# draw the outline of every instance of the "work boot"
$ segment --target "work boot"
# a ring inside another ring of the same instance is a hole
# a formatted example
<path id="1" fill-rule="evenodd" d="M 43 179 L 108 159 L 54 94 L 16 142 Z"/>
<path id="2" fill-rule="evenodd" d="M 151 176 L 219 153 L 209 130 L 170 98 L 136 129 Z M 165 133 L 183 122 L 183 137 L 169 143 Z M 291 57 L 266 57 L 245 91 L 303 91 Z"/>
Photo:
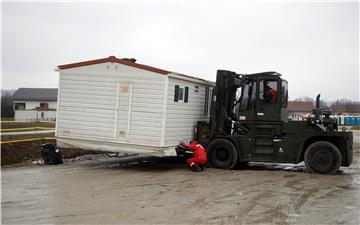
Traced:
<path id="1" fill-rule="evenodd" d="M 199 165 L 199 166 L 202 172 L 203 170 L 204 172 L 204 165 Z"/>
<path id="2" fill-rule="evenodd" d="M 195 172 L 201 172 L 202 171 L 200 167 L 200 166 L 195 163 L 194 163 L 190 165 L 192 171 Z"/>

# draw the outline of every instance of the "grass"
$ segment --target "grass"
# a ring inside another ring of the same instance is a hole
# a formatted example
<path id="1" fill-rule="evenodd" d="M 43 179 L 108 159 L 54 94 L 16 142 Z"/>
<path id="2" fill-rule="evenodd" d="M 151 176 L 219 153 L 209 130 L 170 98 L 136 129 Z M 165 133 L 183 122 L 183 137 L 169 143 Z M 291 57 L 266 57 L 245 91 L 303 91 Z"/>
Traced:
<path id="1" fill-rule="evenodd" d="M 1 121 L 1 129 L 18 128 L 38 127 L 55 128 L 55 123 L 53 122 L 7 122 Z"/>
<path id="2" fill-rule="evenodd" d="M 28 128 L 11 128 L 5 129 L 7 128 L 1 128 L 1 133 L 3 133 L 3 134 L 11 132 L 11 133 L 16 132 L 27 132 L 36 131 L 53 130 L 54 132 L 54 128 L 48 127 L 30 127 Z"/>
<path id="3" fill-rule="evenodd" d="M 8 117 L 10 118 L 5 117 L 0 119 L 2 120 L 0 121 L 13 121 L 16 119 L 13 117 Z"/>

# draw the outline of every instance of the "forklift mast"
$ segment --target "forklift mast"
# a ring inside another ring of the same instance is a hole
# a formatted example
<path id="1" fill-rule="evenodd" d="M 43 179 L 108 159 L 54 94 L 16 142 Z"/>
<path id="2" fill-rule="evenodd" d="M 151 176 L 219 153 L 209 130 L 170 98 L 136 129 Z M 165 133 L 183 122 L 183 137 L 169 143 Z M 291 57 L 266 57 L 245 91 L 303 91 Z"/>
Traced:
<path id="1" fill-rule="evenodd" d="M 238 87 L 240 87 L 242 83 L 241 79 L 241 75 L 237 74 L 234 72 L 222 70 L 218 70 L 217 72 L 216 85 L 213 91 L 213 95 L 212 100 L 210 115 L 211 133 L 217 135 L 215 134 L 220 134 L 224 133 L 225 122 L 231 114 L 232 110 L 232 99 L 230 99 L 236 91 Z"/>

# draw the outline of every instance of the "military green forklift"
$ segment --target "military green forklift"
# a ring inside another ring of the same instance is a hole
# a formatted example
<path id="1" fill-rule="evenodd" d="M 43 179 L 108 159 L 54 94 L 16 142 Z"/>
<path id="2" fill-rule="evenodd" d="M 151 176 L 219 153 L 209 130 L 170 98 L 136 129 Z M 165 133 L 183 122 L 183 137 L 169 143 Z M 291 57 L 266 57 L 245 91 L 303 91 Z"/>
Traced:
<path id="1" fill-rule="evenodd" d="M 293 121 L 288 119 L 287 107 L 288 101 L 288 85 L 286 80 L 282 79 L 280 74 L 275 72 L 267 72 L 252 74 L 237 74 L 231 71 L 217 70 L 216 86 L 213 91 L 209 123 L 198 122 L 196 137 L 199 142 L 206 147 L 209 162 L 214 168 L 231 169 L 238 165 L 251 162 L 291 163 L 296 164 L 304 161 L 307 168 L 311 173 L 333 174 L 337 172 L 341 166 L 347 167 L 352 163 L 353 155 L 352 147 L 353 139 L 352 133 L 345 130 L 338 131 L 337 119 L 331 117 L 331 112 L 320 110 L 320 94 L 316 99 L 316 107 L 310 116 L 301 121 Z"/>

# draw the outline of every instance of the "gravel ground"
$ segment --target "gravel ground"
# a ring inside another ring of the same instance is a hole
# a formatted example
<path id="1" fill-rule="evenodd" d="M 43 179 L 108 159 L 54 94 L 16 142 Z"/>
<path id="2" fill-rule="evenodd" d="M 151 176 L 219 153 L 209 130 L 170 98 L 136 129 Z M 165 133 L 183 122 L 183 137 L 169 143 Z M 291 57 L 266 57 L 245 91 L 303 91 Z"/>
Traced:
<path id="1" fill-rule="evenodd" d="M 251 164 L 246 167 L 231 171 L 208 168 L 202 173 L 194 173 L 188 170 L 183 161 L 175 158 L 155 158 L 134 162 L 127 162 L 123 159 L 109 158 L 102 154 L 70 160 L 59 166 L 42 166 L 2 168 L 2 224 L 156 224 L 195 224 L 199 223 L 214 224 L 360 224 L 360 172 L 359 149 L 356 150 L 354 163 L 348 168 L 343 167 L 337 175 L 322 175 L 306 173 L 303 164 L 297 165 Z"/>

